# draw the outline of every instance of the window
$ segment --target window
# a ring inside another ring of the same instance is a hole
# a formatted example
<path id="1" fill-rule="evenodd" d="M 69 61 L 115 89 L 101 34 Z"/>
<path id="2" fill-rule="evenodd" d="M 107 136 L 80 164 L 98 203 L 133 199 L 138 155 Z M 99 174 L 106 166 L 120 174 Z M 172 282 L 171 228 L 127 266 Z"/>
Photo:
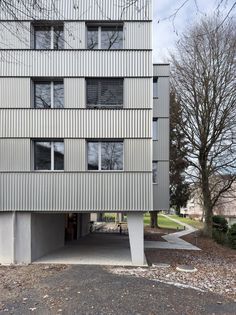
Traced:
<path id="1" fill-rule="evenodd" d="M 64 49 L 64 33 L 63 26 L 59 25 L 53 26 L 46 26 L 40 25 L 42 26 L 34 26 L 34 49 L 52 49 L 56 50 L 60 49 Z"/>
<path id="2" fill-rule="evenodd" d="M 123 107 L 123 79 L 115 79 L 111 78 L 109 79 L 88 79 L 86 80 L 87 90 L 87 106 L 90 107 Z"/>
<path id="3" fill-rule="evenodd" d="M 154 98 L 158 98 L 158 78 L 153 78 L 153 96 Z"/>
<path id="4" fill-rule="evenodd" d="M 113 49 L 123 49 L 123 27 L 119 25 L 107 26 L 109 25 L 105 26 L 88 26 L 87 29 L 87 48 L 90 49 L 104 49 L 108 50 Z"/>
<path id="5" fill-rule="evenodd" d="M 157 119 L 154 119 L 153 122 L 153 140 L 158 140 L 158 128 Z"/>
<path id="6" fill-rule="evenodd" d="M 56 141 L 54 142 L 41 140 L 39 141 L 35 141 L 34 144 L 34 169 L 37 170 L 64 170 L 64 142 L 62 141 Z"/>
<path id="7" fill-rule="evenodd" d="M 157 164 L 158 162 L 157 161 L 153 161 L 152 163 L 152 167 L 153 179 L 153 183 L 155 183 L 156 185 L 157 181 Z"/>
<path id="8" fill-rule="evenodd" d="M 63 108 L 64 106 L 64 86 L 63 81 L 35 81 L 34 84 L 34 107 L 37 108 Z"/>
<path id="9" fill-rule="evenodd" d="M 88 163 L 88 170 L 123 170 L 123 142 L 118 141 L 104 142 L 106 141 L 96 142 L 92 142 L 92 141 L 87 143 L 88 159 L 87 157 Z"/>

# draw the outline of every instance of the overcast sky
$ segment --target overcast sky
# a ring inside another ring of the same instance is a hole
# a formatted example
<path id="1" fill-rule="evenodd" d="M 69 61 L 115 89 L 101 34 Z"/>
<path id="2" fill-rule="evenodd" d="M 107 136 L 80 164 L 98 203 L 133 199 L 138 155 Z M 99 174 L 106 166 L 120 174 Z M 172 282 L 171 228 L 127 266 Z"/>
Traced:
<path id="1" fill-rule="evenodd" d="M 216 7 L 219 0 L 197 0 L 199 10 L 197 10 L 193 0 L 189 0 L 187 4 L 180 10 L 176 17 L 174 21 L 174 27 L 171 20 L 160 21 L 163 19 L 167 18 L 176 11 L 185 0 L 153 0 L 153 38 L 154 54 L 153 61 L 157 63 L 167 61 L 168 51 L 173 49 L 175 43 L 178 39 L 178 35 L 176 34 L 176 30 L 180 34 L 184 31 L 185 27 L 196 21 L 201 18 L 204 14 L 208 14 L 212 12 Z M 235 1 L 233 0 L 228 0 L 226 6 L 227 7 L 221 7 L 221 12 L 226 14 Z M 231 14 L 231 16 L 235 13 L 235 9 Z"/>

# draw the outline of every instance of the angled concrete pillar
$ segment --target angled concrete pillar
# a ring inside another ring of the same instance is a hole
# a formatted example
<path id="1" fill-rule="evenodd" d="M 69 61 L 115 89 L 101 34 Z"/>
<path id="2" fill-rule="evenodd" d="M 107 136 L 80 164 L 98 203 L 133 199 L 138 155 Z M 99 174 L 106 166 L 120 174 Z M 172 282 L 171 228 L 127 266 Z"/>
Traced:
<path id="1" fill-rule="evenodd" d="M 135 265 L 142 265 L 145 263 L 144 248 L 144 230 L 143 217 L 143 213 L 137 212 L 133 212 L 135 213 L 127 213 L 128 228 L 129 234 L 129 238 L 131 254 L 132 263 Z"/>

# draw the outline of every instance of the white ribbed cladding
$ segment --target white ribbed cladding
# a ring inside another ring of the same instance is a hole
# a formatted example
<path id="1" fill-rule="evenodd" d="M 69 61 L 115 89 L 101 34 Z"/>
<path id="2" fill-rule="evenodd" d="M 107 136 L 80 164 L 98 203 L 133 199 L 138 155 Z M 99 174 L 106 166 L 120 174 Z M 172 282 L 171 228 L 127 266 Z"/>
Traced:
<path id="1" fill-rule="evenodd" d="M 152 140 L 150 139 L 126 139 L 124 142 L 124 166 L 126 171 L 152 171 L 151 167 L 152 157 Z"/>
<path id="2" fill-rule="evenodd" d="M 153 209 L 156 210 L 168 210 L 169 208 L 169 161 L 159 161 L 158 164 L 158 168 L 157 172 L 158 176 L 158 182 L 157 184 L 153 184 L 153 196 L 154 202 Z"/>
<path id="3" fill-rule="evenodd" d="M 36 172 L 34 173 L 0 173 L 0 211 L 91 211 L 148 211 L 152 209 L 152 173 L 111 173 L 107 172 L 95 173 L 91 172 L 87 173 L 49 173 Z"/>
<path id="4" fill-rule="evenodd" d="M 154 100 L 154 106 L 156 107 L 155 111 L 156 117 L 169 117 L 169 78 L 167 77 L 159 77 L 158 80 L 158 99 Z"/>
<path id="5" fill-rule="evenodd" d="M 124 81 L 124 107 L 127 108 L 152 108 L 152 78 L 126 78 Z"/>
<path id="6" fill-rule="evenodd" d="M 85 50 L 69 51 L 37 51 L 23 50 L 9 51 L 5 50 L 0 52 L 0 76 L 31 77 L 87 77 L 91 76 L 100 77 L 152 77 L 152 67 L 151 63 L 152 55 L 152 51 L 127 51 L 123 50 L 119 51 L 89 51 Z"/>
<path id="7" fill-rule="evenodd" d="M 1 22 L 0 20 L 0 49 L 29 49 L 30 47 L 31 35 L 31 27 L 30 22 L 9 22 L 11 23 L 5 22 Z"/>
<path id="8" fill-rule="evenodd" d="M 158 118 L 158 128 L 157 132 L 158 136 L 158 140 L 157 141 L 153 141 L 153 160 L 169 160 L 169 119 L 167 118 Z"/>
<path id="9" fill-rule="evenodd" d="M 85 22 L 68 22 L 64 23 L 64 29 L 65 39 L 64 46 L 65 44 L 65 49 L 86 49 L 86 27 Z"/>
<path id="10" fill-rule="evenodd" d="M 19 107 L 24 108 L 28 108 L 32 105 L 30 104 L 31 100 L 31 82 L 30 78 L 0 78 L 0 108 L 15 108 Z"/>
<path id="11" fill-rule="evenodd" d="M 87 160 L 86 139 L 65 139 L 64 142 L 65 146 L 64 167 L 65 171 L 85 171 L 87 168 L 86 162 Z"/>
<path id="12" fill-rule="evenodd" d="M 134 5 L 130 5 L 126 0 L 69 0 L 38 0 L 35 6 L 34 1 L 12 0 L 10 8 L 12 13 L 11 14 L 3 10 L 4 5 L 0 6 L 0 19 L 3 20 L 5 19 L 31 20 L 35 19 L 40 20 L 97 20 L 152 20 L 152 11 L 151 0 L 137 0 Z M 33 3 L 29 7 L 27 3 Z M 41 11 L 40 8 L 44 8 Z"/>
<path id="13" fill-rule="evenodd" d="M 168 64 L 154 64 L 153 67 L 153 76 L 156 77 L 169 77 L 170 75 L 170 65 Z"/>
<path id="14" fill-rule="evenodd" d="M 125 22 L 124 25 L 124 48 L 127 49 L 152 49 L 152 34 L 151 30 L 153 25 L 149 22 Z"/>
<path id="15" fill-rule="evenodd" d="M 85 108 L 86 106 L 86 83 L 84 78 L 65 78 L 64 81 L 64 107 L 67 108 Z"/>
<path id="16" fill-rule="evenodd" d="M 30 171 L 30 157 L 31 159 L 30 150 L 30 139 L 0 139 L 0 171 Z"/>
<path id="17" fill-rule="evenodd" d="M 79 109 L 63 110 L 39 109 L 0 109 L 0 138 L 13 138 L 17 137 L 24 138 L 72 138 L 151 138 L 151 128 L 152 110 L 85 110 Z"/>

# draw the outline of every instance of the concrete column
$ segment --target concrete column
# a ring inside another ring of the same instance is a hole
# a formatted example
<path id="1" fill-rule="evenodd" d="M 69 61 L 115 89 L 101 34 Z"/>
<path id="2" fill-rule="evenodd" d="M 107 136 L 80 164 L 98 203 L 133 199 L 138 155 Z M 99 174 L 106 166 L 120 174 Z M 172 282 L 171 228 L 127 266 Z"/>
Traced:
<path id="1" fill-rule="evenodd" d="M 8 213 L 1 212 L 0 215 L 0 263 L 3 264 L 9 264 L 13 263 L 14 258 L 14 254 L 13 229 L 13 213 L 10 212 Z"/>
<path id="2" fill-rule="evenodd" d="M 133 212 L 135 213 L 129 212 L 131 213 L 127 213 L 127 220 L 128 224 L 129 238 L 131 254 L 132 263 L 135 265 L 143 265 L 145 261 L 144 256 L 144 230 L 143 217 L 143 213 L 141 212 Z"/>

